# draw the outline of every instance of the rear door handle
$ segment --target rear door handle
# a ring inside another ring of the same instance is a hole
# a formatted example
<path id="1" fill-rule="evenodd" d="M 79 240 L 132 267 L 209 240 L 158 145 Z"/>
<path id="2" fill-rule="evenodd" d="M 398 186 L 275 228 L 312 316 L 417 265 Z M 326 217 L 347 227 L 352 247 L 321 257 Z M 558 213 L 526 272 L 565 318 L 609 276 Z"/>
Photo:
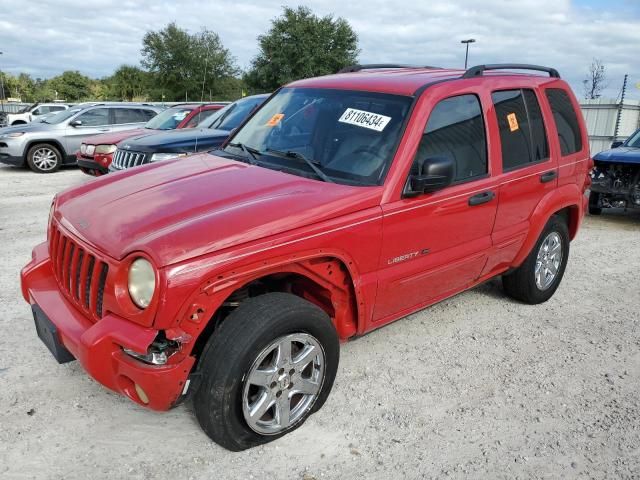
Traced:
<path id="1" fill-rule="evenodd" d="M 487 191 L 471 196 L 468 201 L 469 206 L 474 206 L 483 204 L 489 202 L 495 198 L 495 192 L 491 191 Z"/>
<path id="2" fill-rule="evenodd" d="M 553 170 L 548 172 L 544 173 L 540 176 L 540 182 L 542 183 L 546 183 L 551 181 L 557 178 L 557 170 Z"/>

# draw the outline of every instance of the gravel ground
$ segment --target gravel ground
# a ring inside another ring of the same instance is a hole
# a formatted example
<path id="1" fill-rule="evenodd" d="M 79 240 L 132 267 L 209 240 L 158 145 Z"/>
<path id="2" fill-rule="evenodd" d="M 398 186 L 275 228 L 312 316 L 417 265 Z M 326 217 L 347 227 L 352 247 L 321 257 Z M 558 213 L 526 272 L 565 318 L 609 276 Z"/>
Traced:
<path id="1" fill-rule="evenodd" d="M 108 478 L 257 479 L 444 478 L 639 478 L 640 470 L 640 215 L 615 212 L 587 218 L 573 248 L 562 286 L 547 304 L 529 307 L 506 299 L 498 281 L 492 281 L 343 346 L 336 384 L 324 408 L 292 434 L 263 447 L 239 453 L 228 452 L 209 441 L 198 427 L 189 405 L 161 414 L 148 411 L 92 381 L 75 362 L 59 366 L 36 336 L 30 311 L 19 293 L 19 269 L 29 260 L 31 247 L 43 240 L 50 201 L 55 192 L 88 180 L 76 169 L 42 176 L 16 168 L 0 167 L 0 241 L 2 245 L 0 287 L 0 478 L 95 479 Z"/>

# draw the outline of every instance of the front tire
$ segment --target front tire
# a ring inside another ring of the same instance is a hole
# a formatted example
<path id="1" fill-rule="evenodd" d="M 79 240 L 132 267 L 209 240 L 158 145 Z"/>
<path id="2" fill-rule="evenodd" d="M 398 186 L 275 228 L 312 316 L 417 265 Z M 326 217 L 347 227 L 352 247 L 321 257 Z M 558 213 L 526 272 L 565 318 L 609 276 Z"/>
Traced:
<path id="1" fill-rule="evenodd" d="M 206 344 L 201 361 L 202 384 L 194 396 L 194 410 L 201 427 L 213 441 L 232 451 L 239 451 L 272 441 L 299 427 L 309 416 L 324 404 L 332 388 L 339 361 L 339 343 L 336 330 L 324 311 L 304 299 L 285 293 L 269 293 L 245 301 L 227 318 Z"/>
<path id="2" fill-rule="evenodd" d="M 60 150 L 51 144 L 46 144 L 36 144 L 29 148 L 27 155 L 27 163 L 32 170 L 37 173 L 51 173 L 56 171 L 60 168 L 62 161 L 62 156 Z"/>
<path id="3" fill-rule="evenodd" d="M 589 197 L 589 202 L 588 209 L 590 215 L 600 215 L 602 212 L 602 208 L 600 204 L 600 193 L 594 192 L 590 192 Z"/>
<path id="4" fill-rule="evenodd" d="M 537 304 L 545 302 L 551 298 L 557 289 L 562 279 L 568 261 L 570 241 L 566 222 L 558 216 L 554 214 L 547 223 L 534 247 L 522 265 L 510 273 L 502 276 L 504 290 L 510 297 L 529 304 Z"/>

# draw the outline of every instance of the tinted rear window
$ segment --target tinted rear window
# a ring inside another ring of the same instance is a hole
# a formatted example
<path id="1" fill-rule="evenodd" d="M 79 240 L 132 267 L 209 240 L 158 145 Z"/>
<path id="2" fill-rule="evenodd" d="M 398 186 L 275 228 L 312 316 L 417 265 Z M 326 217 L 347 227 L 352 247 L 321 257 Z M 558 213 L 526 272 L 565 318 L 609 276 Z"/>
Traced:
<path id="1" fill-rule="evenodd" d="M 131 108 L 114 108 L 115 120 L 115 124 L 142 123 L 149 121 L 149 115 L 147 114 L 147 110 Z"/>
<path id="2" fill-rule="evenodd" d="M 569 96 L 563 89 L 546 89 L 546 95 L 552 111 L 557 131 L 562 157 L 582 150 L 582 140 L 580 128 L 577 116 Z"/>
<path id="3" fill-rule="evenodd" d="M 502 150 L 503 170 L 509 170 L 549 158 L 548 144 L 541 110 L 537 99 L 533 90 L 517 90 L 499 91 L 491 94 L 496 111 L 500 133 Z"/>

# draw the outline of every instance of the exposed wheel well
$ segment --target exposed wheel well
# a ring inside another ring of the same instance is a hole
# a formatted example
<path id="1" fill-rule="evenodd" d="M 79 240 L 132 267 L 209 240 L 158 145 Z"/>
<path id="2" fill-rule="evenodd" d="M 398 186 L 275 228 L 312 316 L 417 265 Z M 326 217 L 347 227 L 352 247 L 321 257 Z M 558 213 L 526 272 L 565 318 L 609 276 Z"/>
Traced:
<path id="1" fill-rule="evenodd" d="M 273 292 L 290 293 L 306 300 L 323 309 L 332 320 L 341 338 L 347 338 L 356 334 L 358 313 L 352 279 L 346 266 L 338 260 L 330 258 L 318 258 L 289 265 L 280 271 L 268 273 L 248 281 L 228 294 L 198 336 L 191 354 L 199 357 L 209 339 L 232 312 L 246 299 Z"/>
<path id="2" fill-rule="evenodd" d="M 18 121 L 14 121 L 11 125 L 12 126 L 25 124 L 28 122 L 21 120 L 16 120 Z"/>
<path id="3" fill-rule="evenodd" d="M 569 230 L 569 236 L 572 241 L 577 233 L 579 222 L 579 209 L 577 205 L 573 205 L 564 208 L 558 211 L 553 214 L 558 216 L 564 220 Z"/>
<path id="4" fill-rule="evenodd" d="M 61 162 L 63 162 L 66 155 L 66 153 L 62 145 L 56 140 L 48 139 L 43 140 L 36 140 L 29 142 L 25 148 L 23 155 L 25 159 L 29 151 L 34 145 L 41 144 L 48 144 L 55 147 L 59 151 L 61 155 Z"/>

